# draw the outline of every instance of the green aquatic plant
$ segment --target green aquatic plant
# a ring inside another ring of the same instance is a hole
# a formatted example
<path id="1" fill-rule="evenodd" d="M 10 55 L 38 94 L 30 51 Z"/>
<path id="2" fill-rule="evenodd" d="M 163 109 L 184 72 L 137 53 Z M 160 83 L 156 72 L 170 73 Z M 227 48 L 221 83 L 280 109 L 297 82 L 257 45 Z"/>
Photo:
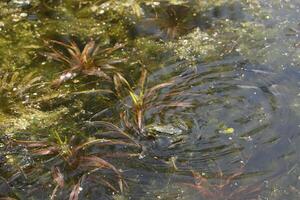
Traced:
<path id="1" fill-rule="evenodd" d="M 127 14 L 129 13 L 138 18 L 141 18 L 145 13 L 143 6 L 144 4 L 155 6 L 159 5 L 159 1 L 154 2 L 153 0 L 125 0 L 121 2 L 116 0 L 111 0 L 113 1 L 105 1 L 105 2 L 100 4 L 100 8 L 101 6 L 103 13 L 105 9 L 110 9 L 114 8 L 116 11 L 125 14 L 129 15 Z"/>
<path id="2" fill-rule="evenodd" d="M 219 42 L 219 38 L 216 37 L 206 32 L 201 30 L 197 27 L 196 29 L 188 34 L 181 37 L 176 41 L 171 41 L 167 43 L 167 47 L 173 51 L 176 56 L 177 57 L 181 60 L 186 60 L 191 62 L 198 61 L 203 61 L 208 59 L 212 57 L 217 57 L 221 55 L 222 53 L 222 48 Z"/>
<path id="3" fill-rule="evenodd" d="M 173 101 L 169 98 L 175 95 L 179 95 L 181 94 L 171 90 L 163 94 L 160 94 L 161 91 L 168 88 L 172 86 L 176 83 L 175 78 L 160 84 L 158 84 L 148 88 L 147 80 L 148 74 L 147 70 L 143 69 L 141 73 L 139 81 L 136 87 L 131 86 L 130 84 L 121 74 L 117 73 L 114 75 L 114 79 L 115 89 L 117 96 L 121 99 L 128 95 L 130 96 L 130 102 L 122 101 L 125 108 L 124 112 L 121 112 L 121 117 L 128 128 L 133 128 L 139 133 L 143 134 L 145 125 L 145 114 L 151 110 L 156 109 L 162 109 L 166 107 L 188 107 L 192 106 L 191 103 L 182 101 Z"/>
<path id="4" fill-rule="evenodd" d="M 196 61 L 200 62 L 219 59 L 230 54 L 239 54 L 250 60 L 256 60 L 268 57 L 271 51 L 269 49 L 270 47 L 263 42 L 268 38 L 273 39 L 276 34 L 276 29 L 266 28 L 263 24 L 255 22 L 237 22 L 229 20 L 225 20 L 221 19 L 214 22 L 209 30 L 201 30 L 200 28 L 196 28 L 191 32 L 183 36 L 179 37 L 177 41 L 169 41 L 166 45 L 174 54 L 177 57 L 181 60 L 185 60 L 193 62 Z M 261 52 L 258 54 L 253 52 Z"/>
<path id="5" fill-rule="evenodd" d="M 22 9 L 18 7 L 13 6 L 7 1 L 1 1 L 0 4 L 0 61 L 0 65 L 1 69 L 9 70 L 16 69 L 22 67 L 31 65 L 37 56 L 37 52 L 40 47 L 41 49 L 41 40 L 37 37 L 41 36 L 38 30 L 37 22 L 31 22 L 27 21 L 28 14 Z"/>
<path id="6" fill-rule="evenodd" d="M 222 7 L 222 6 L 238 4 L 242 6 L 244 11 L 249 13 L 258 17 L 260 17 L 263 15 L 261 7 L 261 2 L 258 0 L 212 0 L 208 1 L 204 0 L 188 0 L 189 4 L 192 5 L 197 10 L 201 12 L 206 12 L 204 11 L 212 10 L 215 8 Z"/>
<path id="7" fill-rule="evenodd" d="M 95 41 L 91 41 L 86 44 L 83 50 L 80 50 L 79 46 L 75 42 L 71 42 L 68 44 L 58 41 L 52 40 L 48 42 L 51 52 L 46 53 L 47 56 L 57 61 L 64 63 L 64 65 L 68 67 L 60 76 L 60 77 L 53 82 L 53 86 L 58 87 L 64 82 L 73 78 L 80 74 L 90 76 L 96 76 L 105 80 L 110 80 L 109 71 L 117 69 L 113 65 L 124 61 L 126 59 L 112 58 L 107 57 L 115 51 L 123 47 L 121 44 L 117 44 L 113 47 L 100 49 L 100 45 L 96 45 Z M 49 43 L 59 45 L 63 47 L 68 51 L 68 55 L 65 55 L 65 53 L 52 47 Z"/>
<path id="8" fill-rule="evenodd" d="M 119 13 L 121 13 L 124 17 L 124 15 L 137 18 L 140 19 L 146 15 L 149 8 L 158 8 L 162 6 L 169 5 L 178 5 L 185 4 L 188 2 L 184 0 L 155 0 L 157 1 L 151 0 L 124 0 L 120 2 L 120 1 L 115 0 L 111 0 L 109 1 L 100 1 L 95 3 L 94 6 L 99 8 L 100 12 L 103 14 L 109 10 L 114 10 Z"/>
<path id="9" fill-rule="evenodd" d="M 144 11 L 141 4 L 147 1 L 139 0 L 125 0 L 127 1 L 123 2 L 123 6 L 129 8 L 132 13 L 138 17 L 140 17 L 144 15 Z"/>
<path id="10" fill-rule="evenodd" d="M 134 46 L 136 50 L 132 56 L 132 57 L 137 58 L 143 63 L 147 63 L 148 67 L 152 66 L 156 69 L 158 61 L 162 61 L 166 62 L 165 54 L 166 56 L 168 52 L 169 51 L 166 51 L 165 43 L 162 41 L 156 41 L 150 38 L 145 37 L 141 37 L 134 40 Z"/>
<path id="11" fill-rule="evenodd" d="M 61 123 L 62 116 L 67 116 L 65 115 L 69 114 L 69 110 L 65 107 L 61 107 L 54 110 L 48 111 L 43 111 L 36 109 L 28 107 L 23 107 L 25 108 L 19 108 L 13 111 L 15 111 L 19 113 L 16 115 L 9 115 L 5 113 L 0 113 L 0 129 L 3 133 L 8 134 L 14 134 L 20 131 L 30 130 L 33 133 L 43 130 L 47 128 L 55 126 Z"/>
<path id="12" fill-rule="evenodd" d="M 4 111 L 8 111 L 19 104 L 20 103 L 25 104 L 30 102 L 30 92 L 39 85 L 42 77 L 38 76 L 37 75 L 36 77 L 34 72 L 27 73 L 26 75 L 22 77 L 19 72 L 5 72 L 0 74 L 0 93 L 1 109 Z"/>

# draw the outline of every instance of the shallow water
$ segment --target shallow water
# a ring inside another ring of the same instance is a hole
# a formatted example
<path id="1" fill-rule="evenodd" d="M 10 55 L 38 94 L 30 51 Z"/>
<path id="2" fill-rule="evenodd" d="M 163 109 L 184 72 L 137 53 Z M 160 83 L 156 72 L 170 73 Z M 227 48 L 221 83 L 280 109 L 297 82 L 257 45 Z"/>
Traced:
<path id="1" fill-rule="evenodd" d="M 62 109 L 62 117 L 54 119 L 49 127 L 29 126 L 24 129 L 0 129 L 3 133 L 1 137 L 0 196 L 18 199 L 49 199 L 55 187 L 51 171 L 53 166 L 59 166 L 64 175 L 65 188 L 60 188 L 55 199 L 68 199 L 74 185 L 80 180 L 80 188 L 79 199 L 185 199 L 189 200 L 208 199 L 226 199 L 230 200 L 241 199 L 288 199 L 292 200 L 300 198 L 299 134 L 300 128 L 300 71 L 299 36 L 300 32 L 299 21 L 300 4 L 297 0 L 285 1 L 262 0 L 260 9 L 264 11 L 264 19 L 244 12 L 238 3 L 233 6 L 223 6 L 205 11 L 207 22 L 200 21 L 201 17 L 189 20 L 203 30 L 210 30 L 210 23 L 225 18 L 235 21 L 243 20 L 262 23 L 267 32 L 263 39 L 256 43 L 251 40 L 247 52 L 241 54 L 239 49 L 224 56 L 208 56 L 203 60 L 198 58 L 191 60 L 170 59 L 170 54 L 161 54 L 162 59 L 152 58 L 145 49 L 145 56 L 148 60 L 150 74 L 148 80 L 151 86 L 175 78 L 175 84 L 167 87 L 157 93 L 158 99 L 168 102 L 188 102 L 193 106 L 183 107 L 156 107 L 145 114 L 144 122 L 156 132 L 157 136 L 147 138 L 137 137 L 143 148 L 142 152 L 133 147 L 125 147 L 121 145 L 103 147 L 99 146 L 83 149 L 84 154 L 108 154 L 114 152 L 130 152 L 138 156 L 116 158 L 110 160 L 121 172 L 128 186 L 123 193 L 114 191 L 98 181 L 103 177 L 117 187 L 116 175 L 109 169 L 92 170 L 85 174 L 84 168 L 68 166 L 59 156 L 37 156 L 30 153 L 30 149 L 20 145 L 14 146 L 9 143 L 10 138 L 35 141 L 40 140 L 53 141 L 49 130 L 62 131 L 73 145 L 86 138 L 101 138 L 105 133 L 94 121 L 108 121 L 120 126 L 124 126 L 119 117 L 121 102 L 115 100 L 113 95 L 102 95 L 87 92 L 68 96 L 61 95 L 45 102 L 30 104 L 33 108 L 36 104 L 44 113 L 50 113 L 61 107 L 68 108 L 68 111 Z M 71 28 L 69 33 L 61 37 L 47 22 L 51 19 L 59 20 L 60 13 L 52 11 L 38 12 L 24 4 L 23 12 L 29 12 L 25 21 L 40 24 L 46 29 L 51 30 L 43 34 L 55 39 L 74 38 L 82 43 L 81 36 L 85 39 L 91 34 L 88 29 L 73 36 L 77 29 Z M 130 36 L 132 40 L 146 36 L 162 43 L 176 42 L 177 38 L 171 38 L 154 24 L 143 22 L 136 23 Z M 28 69 L 48 77 L 60 73 L 51 68 L 52 63 L 37 53 Z M 67 84 L 63 86 L 62 93 L 70 90 L 71 92 L 94 88 L 95 77 L 84 77 L 78 85 Z M 124 73 L 131 82 L 137 82 L 140 73 L 134 65 L 123 66 Z M 71 24 L 77 15 L 85 15 L 77 12 L 75 7 L 65 20 Z M 50 5 L 60 5 L 61 1 L 44 1 Z M 20 6 L 17 0 L 8 4 L 13 7 Z M 226 41 L 229 46 L 236 42 L 247 43 L 243 41 Z M 170 91 L 179 93 L 166 97 Z M 127 104 L 131 98 L 127 96 L 124 100 Z M 36 118 L 30 116 L 31 123 Z M 5 111 L 3 103 L 1 110 Z"/>

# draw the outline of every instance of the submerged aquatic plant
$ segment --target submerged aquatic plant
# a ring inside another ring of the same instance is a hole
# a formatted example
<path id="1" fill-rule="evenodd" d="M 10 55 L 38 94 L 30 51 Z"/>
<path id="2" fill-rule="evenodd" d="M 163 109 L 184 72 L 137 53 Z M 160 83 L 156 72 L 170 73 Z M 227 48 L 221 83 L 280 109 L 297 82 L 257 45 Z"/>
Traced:
<path id="1" fill-rule="evenodd" d="M 125 111 L 121 113 L 121 117 L 128 128 L 132 128 L 136 130 L 136 132 L 143 134 L 145 125 L 145 114 L 149 111 L 155 109 L 161 109 L 167 107 L 190 107 L 192 106 L 190 102 L 178 101 L 173 101 L 169 98 L 175 95 L 183 95 L 176 91 L 172 91 L 169 87 L 173 86 L 176 82 L 175 79 L 172 79 L 163 83 L 155 85 L 151 87 L 147 88 L 147 78 L 148 74 L 146 69 L 143 69 L 141 73 L 139 81 L 136 87 L 131 86 L 129 83 L 121 74 L 117 73 L 114 76 L 114 80 L 116 93 L 119 98 L 123 99 L 124 95 L 130 96 L 130 102 L 122 102 L 125 107 Z M 163 94 L 159 95 L 162 90 L 167 88 L 170 90 Z"/>
<path id="2" fill-rule="evenodd" d="M 300 23 L 296 26 L 298 27 L 293 28 L 291 27 L 289 28 L 287 33 L 285 34 L 288 36 L 293 36 L 299 38 L 300 32 Z M 294 45 L 294 47 L 298 48 L 300 47 L 300 43 L 298 40 Z"/>
<path id="3" fill-rule="evenodd" d="M 196 28 L 191 32 L 181 37 L 176 41 L 171 41 L 167 43 L 168 48 L 173 51 L 176 56 L 181 60 L 186 60 L 190 62 L 201 61 L 207 60 L 212 57 L 215 58 L 222 55 L 222 51 L 223 47 L 222 47 L 218 44 L 220 39 L 211 35 L 206 32 L 200 30 L 200 28 Z"/>
<path id="4" fill-rule="evenodd" d="M 68 198 L 74 200 L 78 199 L 79 192 L 82 190 L 82 185 L 90 179 L 97 179 L 97 182 L 102 185 L 115 192 L 122 192 L 127 185 L 117 167 L 108 161 L 107 158 L 112 157 L 125 156 L 131 156 L 133 155 L 125 152 L 120 155 L 117 153 L 111 153 L 101 150 L 105 147 L 117 145 L 127 147 L 131 146 L 136 148 L 136 145 L 129 140 L 123 139 L 124 140 L 110 139 L 102 139 L 92 138 L 78 143 L 78 139 L 75 135 L 69 139 L 61 137 L 58 132 L 54 132 L 54 136 L 55 140 L 51 142 L 46 140 L 35 141 L 23 140 L 12 140 L 10 144 L 24 147 L 29 151 L 30 155 L 37 157 L 41 159 L 44 158 L 43 164 L 55 159 L 55 164 L 52 166 L 51 171 L 53 181 L 56 185 L 51 195 L 51 199 L 55 199 L 59 189 L 63 189 L 71 184 L 67 184 L 64 182 L 71 180 L 72 183 L 77 182 L 71 186 L 72 190 Z M 105 179 L 105 176 L 98 173 L 105 169 L 110 169 L 116 176 L 118 180 L 113 183 Z M 114 185 L 118 183 L 119 188 L 117 189 Z M 73 174 L 75 175 L 74 179 L 69 176 Z M 101 147 L 96 151 L 96 147 Z M 26 169 L 22 170 L 26 173 Z"/>
<path id="5" fill-rule="evenodd" d="M 295 28 L 293 27 L 288 28 L 286 35 L 289 36 L 299 36 L 300 32 L 300 22 Z"/>
<path id="6" fill-rule="evenodd" d="M 218 172 L 216 178 L 220 180 L 219 183 L 213 184 L 206 178 L 199 173 L 192 170 L 192 172 L 195 182 L 194 184 L 186 183 L 184 184 L 198 191 L 202 197 L 208 200 L 225 200 L 223 199 L 229 200 L 256 199 L 262 189 L 263 183 L 257 183 L 247 186 L 241 186 L 237 188 L 234 183 L 234 181 L 242 176 L 243 172 L 244 166 L 243 166 L 234 173 L 228 176 L 224 175 L 220 168 Z"/>
<path id="7" fill-rule="evenodd" d="M 22 102 L 23 104 L 28 102 L 29 100 L 29 94 L 30 90 L 39 85 L 39 81 L 41 80 L 41 76 L 35 76 L 34 72 L 29 73 L 22 77 L 21 76 L 19 72 L 6 72 L 1 74 L 0 75 L 0 97 L 1 107 L 4 109 L 10 109 L 9 106 L 16 106 L 16 104 Z"/>
<path id="8" fill-rule="evenodd" d="M 67 50 L 69 55 L 65 55 L 62 51 L 56 49 L 50 45 L 49 46 L 50 52 L 46 53 L 47 56 L 57 61 L 64 63 L 68 68 L 60 76 L 60 77 L 53 82 L 53 86 L 58 87 L 64 82 L 73 78 L 80 74 L 85 75 L 89 75 L 96 76 L 102 78 L 106 80 L 110 80 L 109 71 L 117 69 L 112 65 L 125 61 L 125 59 L 109 58 L 107 57 L 113 52 L 123 47 L 121 44 L 117 44 L 113 47 L 109 48 L 100 49 L 100 45 L 96 45 L 95 41 L 91 41 L 86 44 L 82 51 L 75 42 L 71 42 L 68 44 L 58 41 L 52 40 L 47 44 L 55 44 L 59 45 L 63 47 Z"/>
<path id="9" fill-rule="evenodd" d="M 112 0 L 108 2 L 106 1 L 100 5 L 100 6 L 103 10 L 108 7 L 112 9 L 113 8 L 124 15 L 129 13 L 138 18 L 141 18 L 145 13 L 144 6 L 146 5 L 157 6 L 161 3 L 159 1 L 147 0 L 124 0 L 120 2 L 121 1 L 116 0 Z"/>
<path id="10" fill-rule="evenodd" d="M 151 22 L 151 21 L 158 25 L 161 30 L 168 38 L 172 39 L 176 38 L 181 35 L 188 32 L 188 30 L 190 30 L 196 26 L 192 24 L 191 16 L 192 12 L 192 11 L 189 6 L 179 5 L 169 5 L 160 12 L 162 13 L 159 14 L 154 18 L 147 19 Z"/>

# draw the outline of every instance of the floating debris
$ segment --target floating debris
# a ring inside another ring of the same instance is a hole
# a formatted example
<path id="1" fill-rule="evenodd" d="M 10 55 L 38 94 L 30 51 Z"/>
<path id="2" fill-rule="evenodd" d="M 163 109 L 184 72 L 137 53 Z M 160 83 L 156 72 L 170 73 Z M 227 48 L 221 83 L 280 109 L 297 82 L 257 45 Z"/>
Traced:
<path id="1" fill-rule="evenodd" d="M 227 129 L 219 130 L 219 133 L 226 134 L 233 134 L 235 130 L 233 129 L 235 128 L 225 128 Z"/>
<path id="2" fill-rule="evenodd" d="M 165 125 L 151 125 L 146 129 L 149 131 L 155 131 L 161 133 L 172 135 L 178 135 L 183 133 L 183 130 L 172 125 L 172 124 L 169 124 Z"/>

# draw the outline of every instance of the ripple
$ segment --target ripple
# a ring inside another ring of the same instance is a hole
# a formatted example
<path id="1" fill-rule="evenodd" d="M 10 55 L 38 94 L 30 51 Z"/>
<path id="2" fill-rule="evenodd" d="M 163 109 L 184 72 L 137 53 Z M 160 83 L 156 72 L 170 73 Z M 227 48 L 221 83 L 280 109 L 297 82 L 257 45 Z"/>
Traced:
<path id="1" fill-rule="evenodd" d="M 295 125 L 297 119 L 290 106 L 291 102 L 298 95 L 296 86 L 299 81 L 299 73 L 293 69 L 279 71 L 266 66 L 248 63 L 241 59 L 236 58 L 198 66 L 194 69 L 178 70 L 182 64 L 173 65 L 168 69 L 176 69 L 179 78 L 176 88 L 180 88 L 182 96 L 171 97 L 173 101 L 183 101 L 188 100 L 193 102 L 193 108 L 166 109 L 158 114 L 154 114 L 150 120 L 168 124 L 173 122 L 175 116 L 189 124 L 189 130 L 184 141 L 170 149 L 166 148 L 157 149 L 157 154 L 162 154 L 165 160 L 176 155 L 175 163 L 181 174 L 189 174 L 191 170 L 212 174 L 216 173 L 217 165 L 226 174 L 232 174 L 242 166 L 245 166 L 241 181 L 247 185 L 257 182 L 261 182 L 282 172 L 287 167 L 282 158 L 291 154 L 291 148 L 287 148 L 288 138 L 293 137 L 299 129 Z M 235 131 L 231 134 L 224 134 L 221 130 L 225 128 L 231 128 Z M 154 73 L 152 81 L 161 78 L 158 73 Z M 209 177 L 213 180 L 219 177 Z"/>

